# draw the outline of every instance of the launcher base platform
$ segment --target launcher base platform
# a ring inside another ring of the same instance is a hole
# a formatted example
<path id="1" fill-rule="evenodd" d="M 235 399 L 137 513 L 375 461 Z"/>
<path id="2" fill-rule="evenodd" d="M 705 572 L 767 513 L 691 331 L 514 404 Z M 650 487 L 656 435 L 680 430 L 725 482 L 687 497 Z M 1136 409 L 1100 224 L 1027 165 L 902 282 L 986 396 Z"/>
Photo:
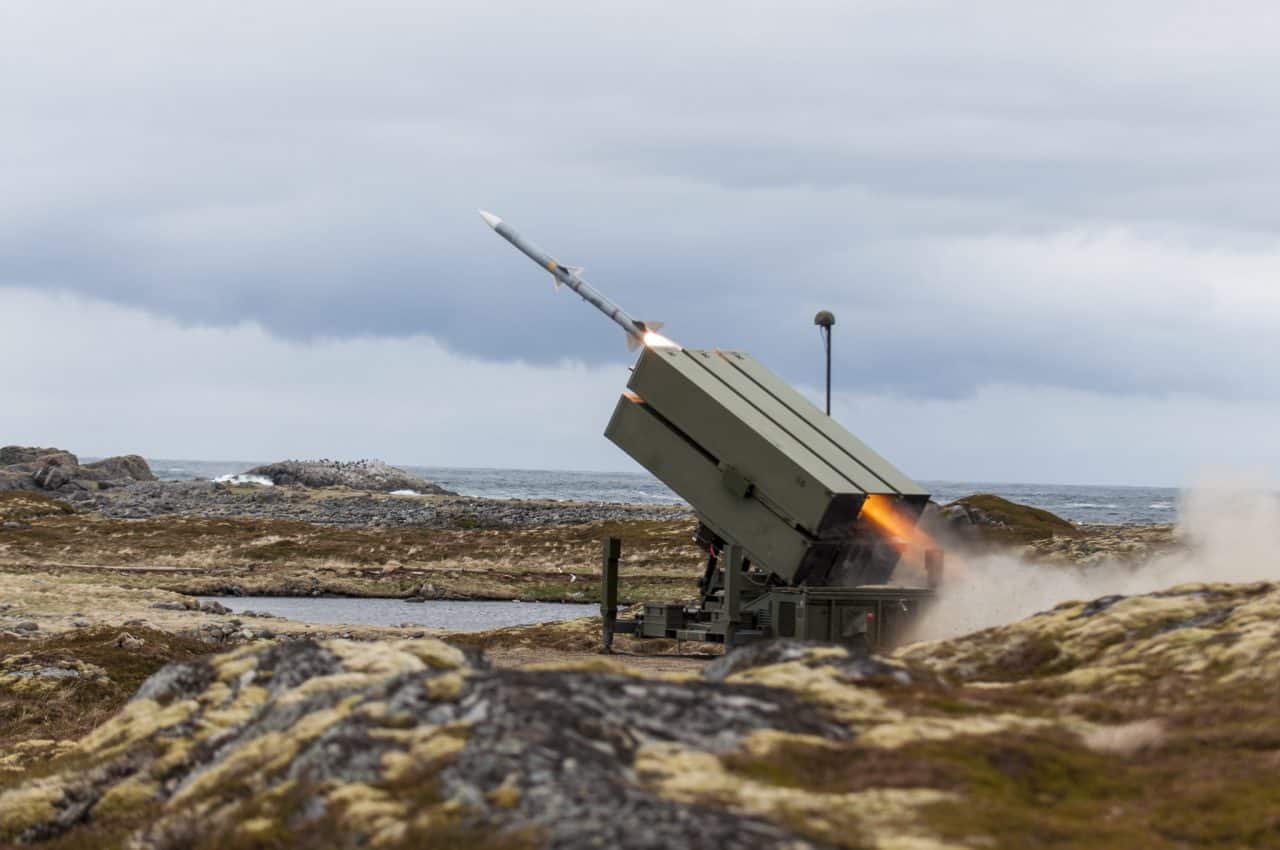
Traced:
<path id="1" fill-rule="evenodd" d="M 769 590 L 743 606 L 737 623 L 729 621 L 723 607 L 710 604 L 689 606 L 666 604 L 647 604 L 629 628 L 626 620 L 620 621 L 618 631 L 630 631 L 637 637 L 711 642 L 737 646 L 751 641 L 783 637 L 848 644 L 871 651 L 902 642 L 912 621 L 932 596 L 931 589 L 893 586 L 869 586 L 837 588 L 780 588 Z"/>

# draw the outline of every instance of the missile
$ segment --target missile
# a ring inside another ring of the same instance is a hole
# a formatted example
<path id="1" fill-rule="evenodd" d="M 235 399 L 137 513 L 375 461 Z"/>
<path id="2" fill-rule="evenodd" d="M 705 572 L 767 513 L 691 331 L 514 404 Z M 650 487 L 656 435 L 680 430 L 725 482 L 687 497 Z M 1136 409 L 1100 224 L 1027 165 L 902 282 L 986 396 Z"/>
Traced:
<path id="1" fill-rule="evenodd" d="M 583 268 L 561 264 L 542 249 L 525 238 L 499 217 L 483 210 L 479 210 L 480 216 L 491 228 L 521 252 L 551 274 L 557 289 L 562 285 L 570 288 L 584 300 L 598 309 L 623 329 L 627 336 L 628 347 L 633 350 L 645 344 L 645 333 L 656 332 L 662 325 L 658 322 L 645 322 L 635 319 L 609 298 L 598 291 L 580 276 Z"/>

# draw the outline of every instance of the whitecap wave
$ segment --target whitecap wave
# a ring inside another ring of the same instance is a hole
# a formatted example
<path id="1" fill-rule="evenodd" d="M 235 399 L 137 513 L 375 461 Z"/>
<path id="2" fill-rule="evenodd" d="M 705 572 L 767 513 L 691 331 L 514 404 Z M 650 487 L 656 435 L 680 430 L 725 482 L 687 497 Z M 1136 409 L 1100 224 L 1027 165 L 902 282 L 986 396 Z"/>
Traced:
<path id="1" fill-rule="evenodd" d="M 225 474 L 212 479 L 217 483 L 242 484 L 250 484 L 268 487 L 274 486 L 274 482 L 269 478 L 259 475 L 254 475 L 242 473 Z"/>

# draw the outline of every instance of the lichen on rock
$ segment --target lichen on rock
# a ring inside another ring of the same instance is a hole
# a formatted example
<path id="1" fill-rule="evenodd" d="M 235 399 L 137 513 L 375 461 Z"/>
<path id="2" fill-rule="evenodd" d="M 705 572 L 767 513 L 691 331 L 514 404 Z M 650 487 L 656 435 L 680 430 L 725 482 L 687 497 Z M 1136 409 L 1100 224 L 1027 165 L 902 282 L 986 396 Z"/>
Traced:
<path id="1" fill-rule="evenodd" d="M 761 847 L 792 837 L 787 830 L 765 823 L 743 825 L 727 812 L 700 817 L 630 780 L 637 751 L 652 742 L 712 752 L 730 749 L 752 730 L 766 728 L 837 737 L 848 734 L 822 711 L 782 691 L 748 686 L 688 684 L 574 670 L 527 672 L 490 669 L 480 656 L 431 640 L 363 644 L 337 640 L 247 647 L 213 658 L 174 665 L 154 675 L 120 713 L 81 740 L 72 756 L 101 770 L 56 775 L 23 811 L 6 823 L 7 840 L 27 840 L 66 831 L 63 800 L 89 800 L 80 818 L 92 820 L 98 803 L 105 800 L 114 818 L 132 805 L 161 804 L 159 814 L 140 825 L 135 840 L 143 846 L 167 847 L 168 837 L 200 834 L 247 846 L 263 834 L 302 833 L 323 820 L 346 837 L 370 836 L 378 846 L 408 846 L 434 830 L 480 830 L 525 840 L 537 834 L 564 846 L 593 846 L 602 831 L 624 843 L 628 827 L 659 835 L 667 845 L 710 846 L 744 830 Z"/>
<path id="2" fill-rule="evenodd" d="M 377 642 L 296 640 L 252 645 L 168 666 L 151 676 L 120 711 L 72 745 L 30 744 L 49 759 L 41 774 L 0 783 L 0 843 L 98 837 L 95 846 L 143 848 L 358 847 L 555 847 L 832 847 L 907 850 L 1023 847 L 1048 834 L 1058 848 L 1265 846 L 1280 830 L 1270 782 L 1279 733 L 1272 700 L 1280 681 L 1280 587 L 1194 583 L 1151 594 L 1068 603 L 1026 620 L 947 641 L 910 645 L 887 658 L 864 658 L 837 646 L 782 641 L 743 648 L 706 666 L 702 677 L 656 674 L 590 658 L 523 669 L 494 668 L 479 653 L 430 639 Z M 10 652 L 9 668 L 24 671 L 37 661 Z"/>

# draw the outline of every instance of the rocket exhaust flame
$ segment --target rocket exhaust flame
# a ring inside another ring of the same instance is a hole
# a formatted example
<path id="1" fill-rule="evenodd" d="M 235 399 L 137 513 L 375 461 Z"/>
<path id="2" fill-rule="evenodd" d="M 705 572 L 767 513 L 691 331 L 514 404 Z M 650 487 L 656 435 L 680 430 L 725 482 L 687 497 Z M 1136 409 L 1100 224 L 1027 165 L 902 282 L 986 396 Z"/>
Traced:
<path id="1" fill-rule="evenodd" d="M 887 539 L 900 543 L 904 548 L 904 552 L 921 553 L 917 556 L 923 558 L 923 553 L 942 548 L 929 534 L 919 527 L 915 518 L 902 511 L 892 497 L 880 494 L 871 494 L 865 499 L 859 516 L 859 520 L 865 520 Z"/>
<path id="2" fill-rule="evenodd" d="M 649 330 L 644 335 L 643 341 L 646 346 L 653 348 L 680 348 L 678 344 L 655 331 Z"/>

